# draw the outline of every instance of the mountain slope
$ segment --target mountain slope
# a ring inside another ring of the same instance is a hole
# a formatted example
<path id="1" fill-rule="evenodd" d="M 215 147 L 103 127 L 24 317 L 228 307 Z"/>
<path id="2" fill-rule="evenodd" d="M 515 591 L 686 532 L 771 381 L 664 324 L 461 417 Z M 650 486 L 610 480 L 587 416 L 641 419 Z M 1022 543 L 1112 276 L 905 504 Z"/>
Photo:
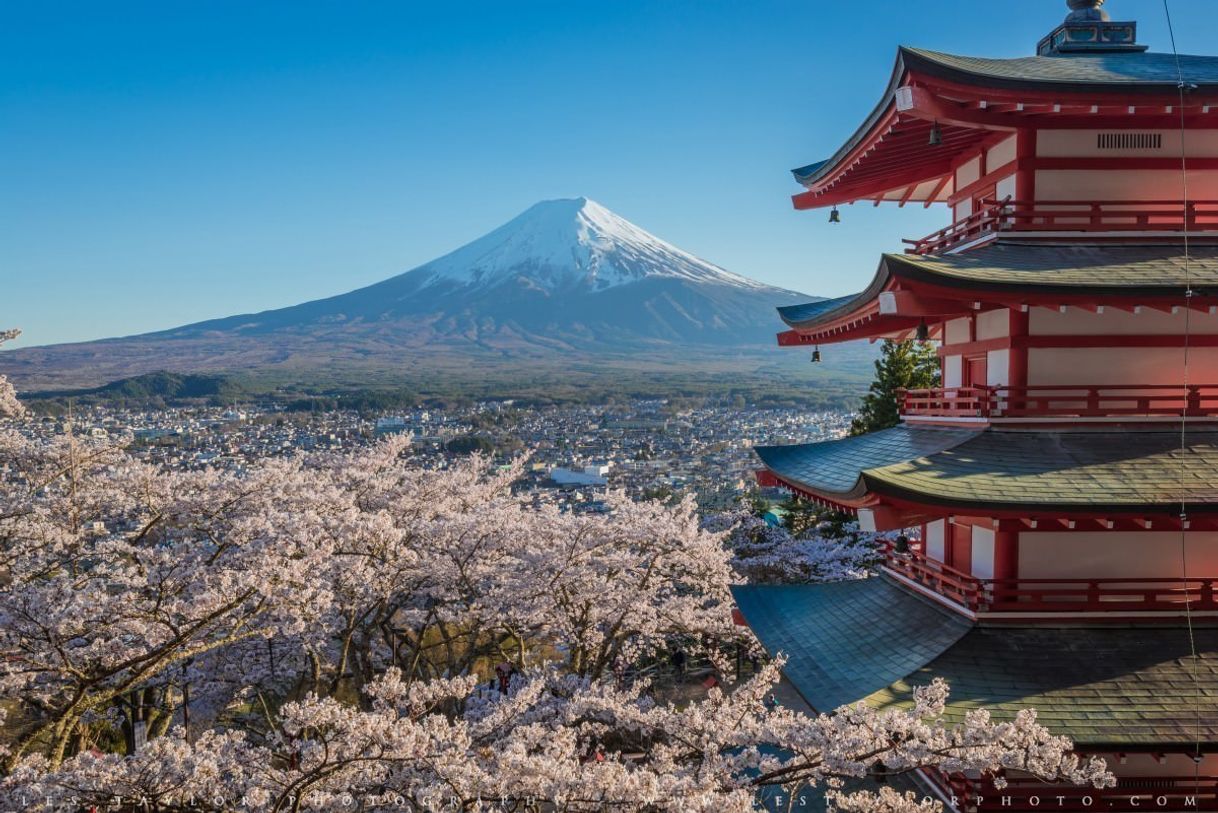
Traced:
<path id="1" fill-rule="evenodd" d="M 592 201 L 580 198 L 542 202 L 482 237 L 416 269 L 349 293 L 285 308 L 206 321 L 139 336 L 0 353 L 0 370 L 26 388 L 84 385 L 162 369 L 195 372 L 280 370 L 291 374 L 341 365 L 420 374 L 467 363 L 511 365 L 529 359 L 556 365 L 654 357 L 659 366 L 680 364 L 701 353 L 734 354 L 745 348 L 775 353 L 774 335 L 779 325 L 773 307 L 808 300 L 807 296 L 755 282 L 704 261 L 652 235 Z"/>

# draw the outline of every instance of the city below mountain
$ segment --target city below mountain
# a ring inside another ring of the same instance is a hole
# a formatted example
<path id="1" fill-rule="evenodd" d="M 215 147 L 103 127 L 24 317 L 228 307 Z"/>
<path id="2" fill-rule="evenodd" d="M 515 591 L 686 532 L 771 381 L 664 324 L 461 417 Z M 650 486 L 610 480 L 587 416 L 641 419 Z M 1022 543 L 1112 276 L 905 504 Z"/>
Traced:
<path id="1" fill-rule="evenodd" d="M 622 369 L 654 375 L 690 370 L 751 372 L 792 355 L 775 347 L 776 306 L 808 301 L 814 297 L 758 283 L 702 260 L 654 236 L 593 201 L 579 198 L 540 202 L 506 224 L 443 257 L 385 281 L 341 295 L 275 310 L 217 319 L 137 336 L 0 352 L 0 370 L 26 391 L 90 386 L 150 372 L 253 374 L 283 382 L 362 386 L 374 381 L 416 384 L 425 380 L 489 379 L 578 369 L 592 376 Z"/>

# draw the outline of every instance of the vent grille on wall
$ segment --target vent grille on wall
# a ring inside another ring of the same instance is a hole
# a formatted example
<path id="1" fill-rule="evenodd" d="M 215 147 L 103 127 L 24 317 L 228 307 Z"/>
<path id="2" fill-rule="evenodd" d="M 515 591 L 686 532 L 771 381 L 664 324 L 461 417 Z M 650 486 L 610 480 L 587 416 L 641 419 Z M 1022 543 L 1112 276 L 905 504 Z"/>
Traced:
<path id="1" fill-rule="evenodd" d="M 1146 133 L 1116 132 L 1114 133 L 1099 133 L 1097 137 L 1097 148 L 1102 149 L 1162 149 L 1162 133 Z"/>

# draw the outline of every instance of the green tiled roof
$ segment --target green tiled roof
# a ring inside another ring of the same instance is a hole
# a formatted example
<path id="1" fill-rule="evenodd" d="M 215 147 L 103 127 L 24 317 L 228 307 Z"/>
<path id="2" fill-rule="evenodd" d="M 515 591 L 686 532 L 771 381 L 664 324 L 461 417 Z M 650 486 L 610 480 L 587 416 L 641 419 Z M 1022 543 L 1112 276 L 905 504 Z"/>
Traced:
<path id="1" fill-rule="evenodd" d="M 784 671 L 810 706 L 823 713 L 886 687 L 936 658 L 968 631 L 970 624 L 965 618 L 924 600 L 882 578 L 830 584 L 745 586 L 733 587 L 733 595 L 747 623 L 772 655 L 781 652 L 789 657 Z"/>
<path id="2" fill-rule="evenodd" d="M 1218 430 L 1189 429 L 1182 453 L 1179 430 L 1073 431 L 974 430 L 902 426 L 854 438 L 811 444 L 756 448 L 757 455 L 771 472 L 786 482 L 832 499 L 855 499 L 869 492 L 910 499 L 924 504 L 984 508 L 1009 508 L 1133 510 L 1150 507 L 1179 506 L 1182 497 L 1191 508 L 1218 508 Z"/>
<path id="3" fill-rule="evenodd" d="M 883 264 L 890 273 L 911 274 L 943 284 L 965 287 L 1016 287 L 1036 290 L 1084 287 L 1109 293 L 1164 293 L 1163 289 L 1184 289 L 1186 278 L 1184 251 L 1182 245 L 1065 245 L 1007 242 L 999 241 L 963 253 L 939 256 L 927 255 L 885 254 Z M 1194 244 L 1191 248 L 1186 280 L 1203 293 L 1218 293 L 1218 246 Z"/>
<path id="4" fill-rule="evenodd" d="M 1134 52 L 1079 54 L 1009 58 L 986 58 L 955 55 L 923 49 L 905 47 L 900 50 L 905 67 L 915 68 L 937 67 L 941 69 L 993 80 L 1035 84 L 1119 85 L 1123 91 L 1135 85 L 1159 86 L 1158 90 L 1177 87 L 1178 78 L 1176 57 L 1169 53 Z M 1180 55 L 1180 68 L 1186 82 L 1201 85 L 1218 84 L 1218 58 L 1209 56 Z"/>
<path id="5" fill-rule="evenodd" d="M 913 687 L 944 677 L 951 691 L 945 718 L 959 723 L 970 710 L 985 707 L 997 720 L 1009 720 L 1022 708 L 1035 708 L 1041 723 L 1083 745 L 1149 745 L 1218 741 L 1218 629 L 1200 626 L 1192 631 L 1199 655 L 1195 671 L 1186 627 L 976 627 L 963 617 L 927 602 L 882 577 L 830 584 L 733 587 L 733 594 L 746 621 L 771 654 L 784 653 L 788 659 L 783 672 L 813 708 L 822 712 L 861 700 L 878 707 L 910 706 Z"/>
<path id="6" fill-rule="evenodd" d="M 912 704 L 911 686 L 927 684 L 934 677 L 946 678 L 951 690 L 946 718 L 959 722 L 970 709 L 985 707 L 998 720 L 1010 720 L 1020 708 L 1036 708 L 1039 721 L 1054 733 L 1068 735 L 1081 745 L 1152 745 L 1218 741 L 1218 630 L 1205 628 L 1193 631 L 1199 654 L 1195 684 L 1188 632 L 1185 628 L 1013 628 L 975 627 L 944 653 L 886 689 L 868 695 L 867 702 L 880 707 Z"/>
<path id="7" fill-rule="evenodd" d="M 1136 245 L 1054 244 L 999 240 L 959 254 L 937 255 L 884 254 L 878 271 L 866 288 L 857 294 L 807 304 L 777 308 L 781 319 L 792 328 L 807 329 L 839 318 L 873 301 L 893 278 L 904 278 L 972 291 L 999 291 L 1011 293 L 1078 293 L 1081 288 L 1092 294 L 1121 297 L 1160 296 L 1183 292 L 1187 281 L 1198 295 L 1206 297 L 1218 296 L 1218 245 L 1192 242 L 1187 270 L 1182 244 Z"/>
<path id="8" fill-rule="evenodd" d="M 979 431 L 930 427 L 913 428 L 903 424 L 897 427 L 856 437 L 818 443 L 754 448 L 756 453 L 768 468 L 784 480 L 822 494 L 842 497 L 861 492 L 860 473 L 866 469 L 886 466 L 948 449 L 978 435 Z"/>
<path id="9" fill-rule="evenodd" d="M 955 55 L 918 48 L 901 47 L 887 87 L 878 104 L 850 139 L 831 158 L 791 170 L 798 183 L 810 186 L 828 174 L 861 142 L 893 104 L 894 96 L 909 70 L 988 88 L 1034 89 L 1080 93 L 1097 92 L 1145 93 L 1161 96 L 1176 91 L 1178 80 L 1176 61 L 1173 54 L 1144 52 L 1092 53 L 1000 59 Z M 1197 85 L 1202 92 L 1211 91 L 1218 82 L 1218 57 L 1180 55 L 1180 68 L 1186 83 Z"/>
<path id="10" fill-rule="evenodd" d="M 1147 506 L 1179 506 L 1182 496 L 1190 506 L 1218 507 L 1218 431 L 1193 429 L 1186 434 L 1186 446 L 1182 453 L 1180 430 L 1043 432 L 990 429 L 965 442 L 935 454 L 866 470 L 862 476 L 868 491 L 912 498 L 934 504 L 1020 507 L 1134 509 Z"/>

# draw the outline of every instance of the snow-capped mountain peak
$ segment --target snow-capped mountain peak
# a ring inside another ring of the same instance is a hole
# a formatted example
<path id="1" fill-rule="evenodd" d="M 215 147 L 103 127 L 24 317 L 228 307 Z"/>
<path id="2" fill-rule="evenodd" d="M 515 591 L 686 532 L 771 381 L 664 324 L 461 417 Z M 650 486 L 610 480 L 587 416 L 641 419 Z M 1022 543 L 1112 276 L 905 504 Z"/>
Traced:
<path id="1" fill-rule="evenodd" d="M 582 198 L 541 201 L 501 227 L 412 272 L 431 276 L 437 282 L 442 280 L 482 288 L 509 282 L 523 282 L 549 290 L 576 288 L 598 291 L 647 278 L 665 277 L 757 290 L 769 287 L 713 265 L 658 238 L 592 200 Z"/>

